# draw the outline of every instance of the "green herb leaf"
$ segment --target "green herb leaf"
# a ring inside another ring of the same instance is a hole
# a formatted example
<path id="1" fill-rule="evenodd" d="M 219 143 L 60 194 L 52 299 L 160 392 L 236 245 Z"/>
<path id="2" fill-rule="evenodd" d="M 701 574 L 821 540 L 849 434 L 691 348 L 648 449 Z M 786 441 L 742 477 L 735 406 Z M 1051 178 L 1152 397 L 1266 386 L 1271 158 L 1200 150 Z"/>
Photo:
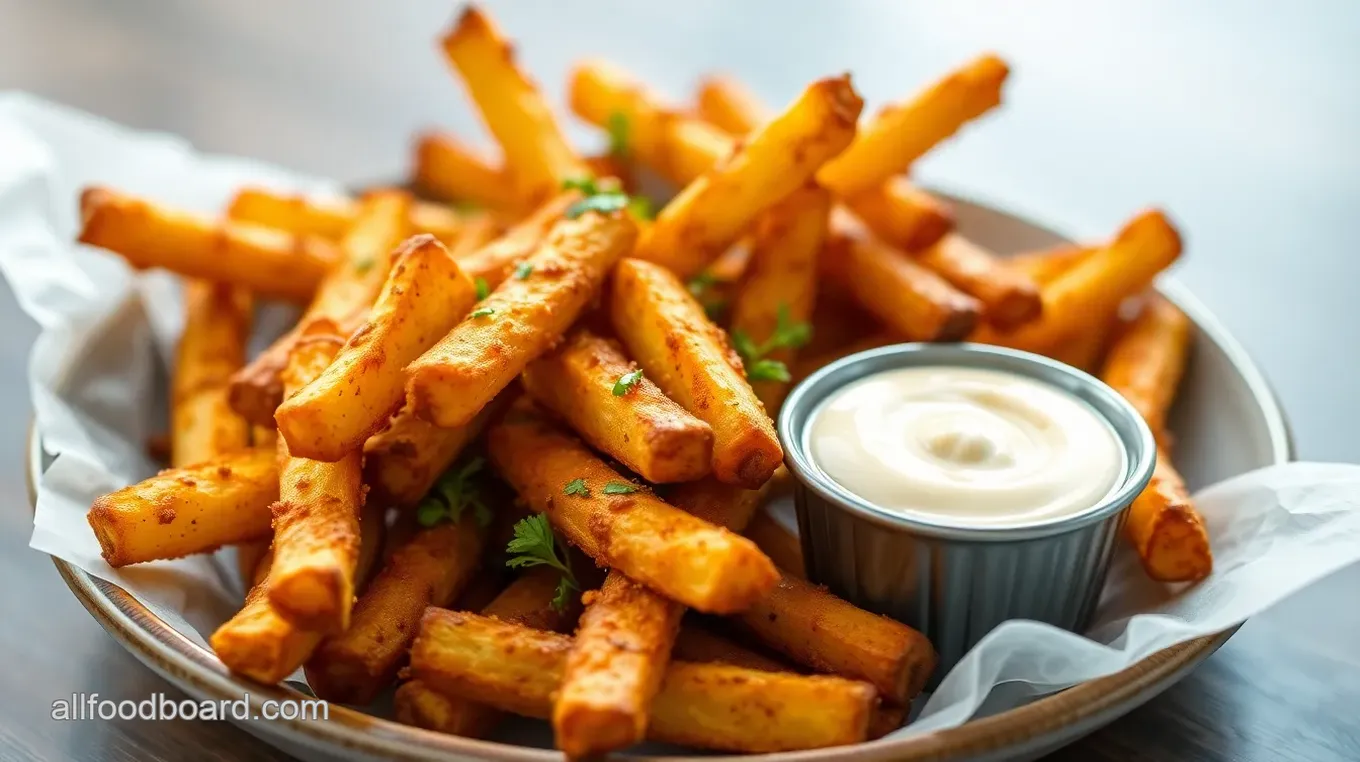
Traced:
<path id="1" fill-rule="evenodd" d="M 654 204 L 650 198 L 645 196 L 638 195 L 631 197 L 626 208 L 633 217 L 640 220 L 651 220 L 655 218 Z"/>
<path id="2" fill-rule="evenodd" d="M 687 282 L 687 287 L 690 293 L 696 297 L 700 297 L 707 289 L 716 284 L 718 279 L 713 273 L 705 271 L 700 273 Z"/>
<path id="3" fill-rule="evenodd" d="M 490 288 L 488 283 L 484 277 L 479 276 L 474 280 L 475 286 L 476 300 L 479 301 L 486 299 L 490 294 Z"/>
<path id="4" fill-rule="evenodd" d="M 525 280 L 529 278 L 533 270 L 533 264 L 526 260 L 518 263 L 514 270 L 514 276 L 520 280 Z"/>
<path id="5" fill-rule="evenodd" d="M 791 377 L 785 363 L 765 358 L 770 352 L 780 349 L 793 349 L 803 346 L 811 339 L 812 329 L 807 322 L 797 323 L 793 322 L 788 305 L 782 303 L 778 308 L 776 326 L 768 340 L 758 345 L 742 331 L 734 331 L 731 335 L 733 347 L 743 360 L 749 381 L 772 381 L 789 382 Z"/>
<path id="6" fill-rule="evenodd" d="M 551 602 L 552 607 L 559 613 L 565 612 L 572 602 L 571 598 L 571 594 L 578 589 L 575 582 L 571 579 L 565 576 L 560 579 L 555 591 L 555 595 Z"/>
<path id="7" fill-rule="evenodd" d="M 637 493 L 640 489 L 637 485 L 625 482 L 609 482 L 603 487 L 602 492 L 610 495 Z"/>
<path id="8" fill-rule="evenodd" d="M 476 456 L 458 467 L 450 469 L 441 475 L 417 509 L 417 521 L 423 526 L 430 527 L 445 519 L 455 523 L 462 521 L 466 510 L 472 509 L 474 522 L 485 528 L 492 521 L 492 512 L 483 501 L 477 476 L 485 467 L 485 459 Z"/>
<path id="9" fill-rule="evenodd" d="M 745 363 L 749 366 L 759 360 L 763 354 L 760 347 L 757 346 L 749 336 L 742 331 L 737 330 L 732 332 L 731 336 L 733 347 Z"/>
<path id="10" fill-rule="evenodd" d="M 364 275 L 376 265 L 376 260 L 372 257 L 364 257 L 354 261 L 353 265 L 356 275 Z"/>
<path id="11" fill-rule="evenodd" d="M 761 359 L 747 366 L 747 375 L 749 380 L 753 382 L 762 381 L 790 382 L 791 378 L 789 371 L 783 362 L 767 359 Z"/>
<path id="12" fill-rule="evenodd" d="M 559 556 L 556 538 L 547 517 L 542 514 L 535 514 L 516 523 L 513 537 L 505 548 L 510 555 L 507 566 L 511 568 L 528 568 L 545 564 L 563 573 L 552 605 L 561 612 L 569 604 L 571 591 L 580 589 L 564 553 Z"/>
<path id="13" fill-rule="evenodd" d="M 562 190 L 578 190 L 588 196 L 598 194 L 600 190 L 594 178 L 587 176 L 575 178 L 569 178 L 563 181 Z"/>
<path id="14" fill-rule="evenodd" d="M 618 158 L 624 158 L 628 156 L 629 148 L 629 137 L 630 127 L 627 115 L 616 111 L 609 114 L 606 121 L 606 128 L 609 140 L 608 151 L 611 156 Z"/>
<path id="15" fill-rule="evenodd" d="M 417 507 L 416 517 L 419 524 L 424 527 L 431 527 L 438 523 L 447 516 L 447 507 L 437 499 L 426 497 Z"/>
<path id="16" fill-rule="evenodd" d="M 576 219 L 588 211 L 594 211 L 599 213 L 606 214 L 626 209 L 630 202 L 629 195 L 619 191 L 604 191 L 589 196 L 572 204 L 564 214 L 567 219 Z"/>
<path id="17" fill-rule="evenodd" d="M 565 485 L 563 491 L 565 495 L 578 495 L 584 497 L 590 497 L 590 491 L 583 478 L 577 478 Z"/>
<path id="18" fill-rule="evenodd" d="M 787 303 L 778 306 L 776 327 L 770 339 L 765 343 L 763 355 L 775 349 L 786 348 L 793 349 L 803 346 L 811 339 L 812 331 L 810 324 L 805 322 L 793 323 Z"/>
<path id="19" fill-rule="evenodd" d="M 634 387 L 642 381 L 644 370 L 639 368 L 630 372 L 621 375 L 615 383 L 612 390 L 613 396 L 624 396 Z"/>
<path id="20" fill-rule="evenodd" d="M 471 318 L 478 318 L 491 316 L 495 313 L 495 309 L 484 307 L 473 311 L 469 316 Z"/>

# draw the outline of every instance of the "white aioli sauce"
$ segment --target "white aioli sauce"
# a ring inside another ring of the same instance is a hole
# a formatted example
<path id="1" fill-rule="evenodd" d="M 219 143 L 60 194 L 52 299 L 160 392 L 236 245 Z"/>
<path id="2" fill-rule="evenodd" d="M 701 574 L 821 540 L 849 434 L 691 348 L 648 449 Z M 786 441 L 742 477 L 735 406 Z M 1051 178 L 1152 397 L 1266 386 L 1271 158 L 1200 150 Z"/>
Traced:
<path id="1" fill-rule="evenodd" d="M 815 463 L 840 486 L 884 510 L 970 525 L 1013 525 L 1077 513 L 1097 504 L 1112 491 L 1125 467 L 1125 454 L 1111 426 L 1089 405 L 1057 387 L 1007 372 L 959 367 L 915 367 L 888 371 L 863 378 L 833 393 L 814 414 L 810 424 L 810 452 Z"/>

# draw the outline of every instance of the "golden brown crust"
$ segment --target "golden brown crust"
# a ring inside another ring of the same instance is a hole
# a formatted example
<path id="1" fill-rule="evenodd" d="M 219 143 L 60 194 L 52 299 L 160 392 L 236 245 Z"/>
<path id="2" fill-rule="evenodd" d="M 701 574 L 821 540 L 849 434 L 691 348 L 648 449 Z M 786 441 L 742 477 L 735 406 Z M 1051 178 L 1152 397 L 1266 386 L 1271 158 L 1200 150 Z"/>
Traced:
<path id="1" fill-rule="evenodd" d="M 1183 481 L 1167 457 L 1159 454 L 1151 482 L 1129 508 L 1124 531 L 1137 552 L 1149 577 L 1160 582 L 1195 582 L 1212 573 L 1213 558 L 1205 525 L 1193 502 Z"/>
<path id="2" fill-rule="evenodd" d="M 508 176 L 454 136 L 446 133 L 427 132 L 417 136 L 413 153 L 412 182 L 423 194 L 450 202 L 469 202 L 501 211 L 515 212 L 520 206 L 520 200 Z"/>
<path id="3" fill-rule="evenodd" d="M 227 216 L 231 219 L 279 229 L 299 235 L 314 235 L 340 242 L 362 214 L 361 202 L 346 198 L 320 199 L 297 195 L 280 194 L 261 188 L 245 188 L 237 193 L 228 207 Z M 410 207 L 409 220 L 414 232 L 432 234 L 446 243 L 457 238 L 465 223 L 458 213 L 439 204 L 416 202 Z M 388 193 L 387 189 L 370 192 Z"/>
<path id="4" fill-rule="evenodd" d="M 859 191 L 843 199 L 846 206 L 860 218 L 875 235 L 887 243 L 908 252 L 919 251 L 933 244 L 950 231 L 954 226 L 953 213 L 949 205 L 932 195 L 915 187 L 904 177 L 893 177 L 882 184 Z"/>
<path id="5" fill-rule="evenodd" d="M 955 233 L 945 237 L 917 255 L 921 263 L 937 273 L 957 288 L 979 300 L 983 305 L 985 318 L 1000 330 L 1011 330 L 1038 317 L 1043 308 L 1037 284 L 1026 275 L 1013 268 L 1009 268 L 996 255 Z"/>
<path id="6" fill-rule="evenodd" d="M 364 483 L 370 488 L 369 499 L 393 506 L 410 506 L 423 498 L 438 478 L 481 433 L 488 422 L 503 405 L 499 403 L 508 401 L 506 392 L 501 394 L 464 426 L 442 428 L 416 417 L 406 406 L 390 419 L 386 427 L 365 441 Z"/>
<path id="7" fill-rule="evenodd" d="M 1100 376 L 1112 388 L 1119 392 L 1142 416 L 1150 428 L 1160 439 L 1166 428 L 1166 417 L 1173 401 L 1187 362 L 1191 333 L 1191 322 L 1175 305 L 1159 295 L 1149 293 L 1137 315 L 1123 330 L 1111 346 Z"/>
<path id="8" fill-rule="evenodd" d="M 252 300 L 245 290 L 191 279 L 184 284 L 185 327 L 177 345 L 171 383 L 171 466 L 186 466 L 244 448 L 251 442 L 248 423 L 230 408 L 226 389 L 231 375 L 243 365 L 252 316 Z"/>

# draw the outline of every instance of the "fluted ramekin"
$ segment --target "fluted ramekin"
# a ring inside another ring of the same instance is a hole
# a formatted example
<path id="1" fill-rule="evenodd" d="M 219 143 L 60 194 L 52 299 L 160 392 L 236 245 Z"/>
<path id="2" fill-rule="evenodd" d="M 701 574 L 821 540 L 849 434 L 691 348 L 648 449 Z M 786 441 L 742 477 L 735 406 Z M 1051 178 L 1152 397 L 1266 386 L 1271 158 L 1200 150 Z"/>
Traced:
<path id="1" fill-rule="evenodd" d="M 1089 374 L 1036 354 L 977 344 L 900 344 L 851 355 L 824 367 L 796 387 L 785 400 L 778 423 L 788 467 L 795 477 L 795 504 L 809 578 L 863 608 L 893 617 L 925 633 L 940 655 L 937 680 L 998 623 L 1012 619 L 1032 619 L 1080 631 L 1093 615 L 1127 508 L 1151 479 L 1156 454 L 1153 436 L 1139 414 L 1116 392 Z M 1031 522 L 999 526 L 964 525 L 882 509 L 848 491 L 824 472 L 811 456 L 809 424 L 820 405 L 837 390 L 867 376 L 900 368 L 925 366 L 981 368 L 1014 373 L 1058 387 L 1088 404 L 1113 427 L 1124 454 L 1124 471 L 1106 499 L 1078 513 Z"/>

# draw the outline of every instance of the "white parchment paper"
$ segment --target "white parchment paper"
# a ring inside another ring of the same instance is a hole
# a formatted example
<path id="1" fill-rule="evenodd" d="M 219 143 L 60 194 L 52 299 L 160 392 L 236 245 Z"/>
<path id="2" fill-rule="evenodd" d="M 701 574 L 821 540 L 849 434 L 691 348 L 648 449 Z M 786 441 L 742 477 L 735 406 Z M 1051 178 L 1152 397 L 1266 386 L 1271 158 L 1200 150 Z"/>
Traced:
<path id="1" fill-rule="evenodd" d="M 20 94 L 0 94 L 0 267 L 24 310 L 42 326 L 30 363 L 31 390 L 43 446 L 55 459 L 41 479 L 31 545 L 123 587 L 181 632 L 200 643 L 239 606 L 240 594 L 207 556 L 114 570 L 105 564 L 84 516 L 95 496 L 147 477 L 154 469 L 143 453 L 147 435 L 164 429 L 164 361 L 179 329 L 181 309 L 174 279 L 161 274 L 133 275 L 117 257 L 72 243 L 78 228 L 77 196 L 84 185 L 102 183 L 182 207 L 211 212 L 220 209 L 240 185 L 257 184 L 310 193 L 335 193 L 335 185 L 250 161 L 201 155 L 176 138 L 139 133 Z M 1298 463 L 1264 469 L 1209 487 L 1196 496 L 1214 542 L 1216 569 L 1210 580 L 1184 591 L 1147 581 L 1130 552 L 1117 557 L 1095 626 L 1084 636 L 1032 622 L 1007 622 L 988 635 L 944 680 L 904 735 L 954 727 L 981 712 L 992 713 L 1037 696 L 1119 671 L 1162 648 L 1238 624 L 1304 586 L 1360 558 L 1360 465 Z"/>

